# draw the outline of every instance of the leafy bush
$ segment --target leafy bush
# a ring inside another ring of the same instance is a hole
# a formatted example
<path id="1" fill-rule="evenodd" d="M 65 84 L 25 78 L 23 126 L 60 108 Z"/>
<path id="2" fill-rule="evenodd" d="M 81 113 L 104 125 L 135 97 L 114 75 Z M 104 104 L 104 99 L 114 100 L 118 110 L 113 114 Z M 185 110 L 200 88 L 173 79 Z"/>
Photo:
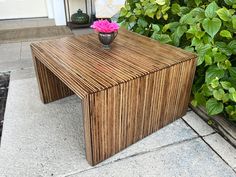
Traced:
<path id="1" fill-rule="evenodd" d="M 198 55 L 197 69 L 192 90 L 193 98 L 192 102 L 193 106 L 204 105 L 209 115 L 214 115 L 222 113 L 232 121 L 236 121 L 236 34 L 236 16 L 235 12 L 236 6 L 236 0 L 214 0 L 216 1 L 197 0 L 127 0 L 124 7 L 121 9 L 118 21 L 123 26 L 130 30 L 146 36 L 150 37 L 163 43 L 168 43 L 182 48 L 189 51 L 196 52 Z"/>

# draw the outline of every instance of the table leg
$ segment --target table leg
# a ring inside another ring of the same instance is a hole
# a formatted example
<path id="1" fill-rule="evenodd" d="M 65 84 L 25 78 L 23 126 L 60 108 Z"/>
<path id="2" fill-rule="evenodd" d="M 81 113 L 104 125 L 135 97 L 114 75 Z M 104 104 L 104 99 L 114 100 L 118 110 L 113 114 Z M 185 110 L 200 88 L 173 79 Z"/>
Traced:
<path id="1" fill-rule="evenodd" d="M 33 57 L 34 64 L 35 68 L 36 75 L 39 87 L 40 97 L 43 103 L 48 103 L 74 94 L 68 87 L 51 72 L 48 68 L 44 66 L 44 64 L 39 61 L 36 57 Z"/>

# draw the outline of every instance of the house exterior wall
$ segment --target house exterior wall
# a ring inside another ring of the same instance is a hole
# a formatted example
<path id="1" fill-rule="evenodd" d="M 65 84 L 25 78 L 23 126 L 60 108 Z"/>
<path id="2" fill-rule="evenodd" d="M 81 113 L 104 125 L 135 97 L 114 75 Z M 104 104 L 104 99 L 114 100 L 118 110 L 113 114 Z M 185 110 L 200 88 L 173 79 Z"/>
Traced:
<path id="1" fill-rule="evenodd" d="M 46 0 L 0 0 L 0 19 L 9 19 L 22 18 L 41 17 L 47 17 L 48 15 L 47 9 Z"/>

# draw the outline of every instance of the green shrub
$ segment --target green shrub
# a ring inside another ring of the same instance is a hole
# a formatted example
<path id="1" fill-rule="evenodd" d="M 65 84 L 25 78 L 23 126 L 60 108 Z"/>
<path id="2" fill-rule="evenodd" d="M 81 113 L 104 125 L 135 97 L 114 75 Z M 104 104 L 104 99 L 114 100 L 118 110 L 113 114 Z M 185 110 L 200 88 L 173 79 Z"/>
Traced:
<path id="1" fill-rule="evenodd" d="M 192 105 L 197 106 L 202 105 L 206 108 L 208 115 L 214 115 L 222 113 L 232 121 L 236 121 L 236 15 L 235 11 L 236 7 L 236 0 L 216 0 L 214 1 L 198 0 L 127 0 L 124 7 L 121 9 L 118 21 L 121 25 L 134 32 L 150 37 L 163 43 L 168 43 L 182 48 L 189 51 L 196 52 L 198 56 L 197 69 L 193 86 L 192 91 L 193 96 Z"/>

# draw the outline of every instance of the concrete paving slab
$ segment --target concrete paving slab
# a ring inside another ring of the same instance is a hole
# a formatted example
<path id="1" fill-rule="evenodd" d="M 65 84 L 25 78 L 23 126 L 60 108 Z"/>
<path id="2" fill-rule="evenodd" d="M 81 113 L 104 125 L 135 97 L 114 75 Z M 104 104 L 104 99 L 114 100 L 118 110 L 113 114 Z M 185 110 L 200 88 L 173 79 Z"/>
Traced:
<path id="1" fill-rule="evenodd" d="M 182 118 L 201 136 L 203 136 L 208 135 L 216 131 L 213 129 L 197 115 L 197 114 L 192 111 L 189 112 Z"/>
<path id="2" fill-rule="evenodd" d="M 71 172 L 77 169 L 85 169 L 90 167 L 85 158 L 82 121 L 80 100 L 75 96 L 69 97 L 62 100 L 45 105 L 41 102 L 39 96 L 35 78 L 33 79 L 28 79 L 11 81 L 10 84 L 5 116 L 2 139 L 0 151 L 0 174 L 11 177 L 20 176 L 26 177 L 59 175 L 67 172 Z"/>
<path id="3" fill-rule="evenodd" d="M 22 70 L 12 71 L 11 74 L 10 79 L 11 81 L 15 80 L 19 80 L 31 78 L 35 78 L 35 71 L 33 67 L 29 68 L 23 69 Z"/>
<path id="4" fill-rule="evenodd" d="M 84 149 L 82 120 L 80 104 L 80 100 L 75 96 L 69 97 L 46 105 L 42 104 L 39 98 L 37 82 L 35 78 L 25 79 L 21 80 L 15 79 L 12 75 L 10 84 L 4 123 L 2 142 L 0 150 L 0 174 L 12 177 L 17 176 L 31 177 L 46 176 L 59 176 L 77 171 L 81 171 L 93 168 L 86 162 Z M 179 120 L 173 123 L 132 146 L 106 161 L 102 164 L 110 163 L 116 160 L 130 157 L 142 153 L 148 152 L 160 147 L 198 137 L 180 118 Z"/>
<path id="5" fill-rule="evenodd" d="M 0 30 L 12 29 L 21 28 L 21 24 L 22 20 L 1 20 L 0 23 Z"/>
<path id="6" fill-rule="evenodd" d="M 231 145 L 221 136 L 217 133 L 215 134 L 204 137 L 204 140 L 220 155 L 232 168 L 236 168 L 236 149 Z"/>
<path id="7" fill-rule="evenodd" d="M 5 44 L 1 44 L 0 49 L 0 62 L 1 64 L 6 62 L 19 60 L 20 59 L 21 43 L 7 43 Z"/>
<path id="8" fill-rule="evenodd" d="M 22 42 L 21 45 L 21 54 L 20 59 L 31 59 L 32 61 L 32 55 L 30 45 L 32 42 Z"/>
<path id="9" fill-rule="evenodd" d="M 33 63 L 32 59 L 23 59 L 21 60 L 12 61 L 1 63 L 0 64 L 0 72 L 14 71 L 28 68 L 32 68 L 33 67 Z"/>
<path id="10" fill-rule="evenodd" d="M 105 165 L 101 167 L 92 169 L 74 174 L 68 174 L 63 177 L 128 177 L 236 177 L 236 173 L 215 153 L 200 139 L 196 139 L 190 141 L 166 147 L 149 153 L 141 154 L 112 163 Z"/>
<path id="11" fill-rule="evenodd" d="M 157 148 L 172 144 L 178 143 L 184 141 L 194 138 L 198 137 L 198 136 L 190 127 L 185 124 L 183 120 L 180 119 L 163 128 L 149 136 L 131 146 L 117 154 L 101 163 L 100 165 L 102 165 L 121 159 L 125 158 L 129 156 L 133 156 L 133 155 L 146 152 L 151 151 Z"/>
<path id="12" fill-rule="evenodd" d="M 33 19 L 28 19 L 26 20 L 21 20 L 20 27 L 23 28 L 34 27 L 38 27 L 38 23 L 37 20 Z"/>
<path id="13" fill-rule="evenodd" d="M 37 25 L 38 27 L 47 26 L 55 26 L 55 22 L 54 19 L 44 19 L 42 18 L 37 20 Z"/>

